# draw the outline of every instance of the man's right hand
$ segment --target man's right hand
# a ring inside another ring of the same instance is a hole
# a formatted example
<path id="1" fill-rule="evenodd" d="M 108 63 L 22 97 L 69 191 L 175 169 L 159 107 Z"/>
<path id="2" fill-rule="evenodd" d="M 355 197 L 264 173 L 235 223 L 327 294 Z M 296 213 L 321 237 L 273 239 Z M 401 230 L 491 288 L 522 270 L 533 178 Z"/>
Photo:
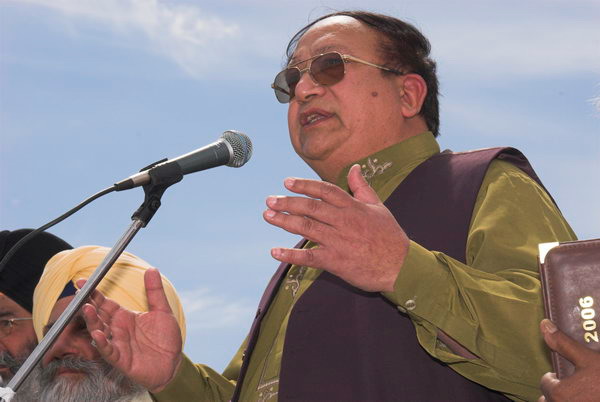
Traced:
<path id="1" fill-rule="evenodd" d="M 83 307 L 83 313 L 89 331 L 101 356 L 133 381 L 145 387 L 151 392 L 159 392 L 172 380 L 182 360 L 182 344 L 181 331 L 169 305 L 164 291 L 160 274 L 157 269 L 149 269 L 145 274 L 144 279 L 149 308 L 148 312 L 139 313 L 126 310 L 114 301 L 103 296 L 99 291 L 95 290 L 90 298 L 90 302 Z M 77 282 L 80 287 L 86 281 L 82 280 Z"/>

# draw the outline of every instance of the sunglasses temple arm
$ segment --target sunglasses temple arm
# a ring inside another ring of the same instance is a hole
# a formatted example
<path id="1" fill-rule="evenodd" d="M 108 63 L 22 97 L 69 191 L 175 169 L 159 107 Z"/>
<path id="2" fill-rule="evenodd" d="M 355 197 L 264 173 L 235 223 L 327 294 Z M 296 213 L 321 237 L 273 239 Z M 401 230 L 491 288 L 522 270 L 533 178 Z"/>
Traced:
<path id="1" fill-rule="evenodd" d="M 289 96 L 290 94 L 289 92 L 282 88 L 274 84 L 271 85 L 272 89 L 277 90 L 284 93 L 285 94 Z"/>

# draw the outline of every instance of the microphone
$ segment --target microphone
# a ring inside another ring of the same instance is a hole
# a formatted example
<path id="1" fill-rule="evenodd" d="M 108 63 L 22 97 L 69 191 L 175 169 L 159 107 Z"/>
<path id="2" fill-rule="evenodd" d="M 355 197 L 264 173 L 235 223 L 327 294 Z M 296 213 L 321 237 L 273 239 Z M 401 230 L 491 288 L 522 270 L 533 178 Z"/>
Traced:
<path id="1" fill-rule="evenodd" d="M 168 169 L 174 167 L 181 170 L 181 174 L 183 175 L 224 165 L 237 168 L 243 166 L 250 158 L 252 154 L 252 143 L 248 136 L 238 131 L 233 130 L 229 130 L 224 132 L 217 141 L 171 160 L 162 161 L 159 163 L 114 184 L 115 191 L 121 191 L 144 185 L 150 183 L 151 179 L 150 172 L 159 169 Z"/>

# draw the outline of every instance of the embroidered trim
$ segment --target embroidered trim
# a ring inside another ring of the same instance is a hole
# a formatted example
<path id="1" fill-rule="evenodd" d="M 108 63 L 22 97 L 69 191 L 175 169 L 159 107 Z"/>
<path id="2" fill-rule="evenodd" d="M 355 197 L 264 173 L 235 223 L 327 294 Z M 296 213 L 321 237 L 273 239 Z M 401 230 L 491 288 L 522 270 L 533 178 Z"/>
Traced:
<path id="1" fill-rule="evenodd" d="M 291 290 L 292 296 L 295 299 L 297 293 L 300 287 L 300 283 L 304 276 L 307 270 L 306 266 L 301 266 L 294 272 L 289 272 L 286 280 L 284 290 Z"/>
<path id="2" fill-rule="evenodd" d="M 278 389 L 274 386 L 279 383 L 279 379 L 274 379 L 258 386 L 257 391 L 259 391 L 258 396 L 257 402 L 265 402 L 274 397 L 278 395 Z"/>
<path id="3" fill-rule="evenodd" d="M 276 339 L 275 339 L 269 350 L 263 366 L 258 386 L 256 390 L 258 393 L 258 402 L 266 402 L 278 396 L 278 389 L 279 377 L 271 377 L 271 379 L 264 380 L 267 369 L 269 358 L 273 352 L 275 345 Z M 309 268 L 303 266 L 295 266 L 288 271 L 284 284 L 284 290 L 290 292 L 293 299 L 295 299 L 299 291 L 301 282 Z"/>
<path id="4" fill-rule="evenodd" d="M 374 159 L 368 158 L 367 162 L 361 166 L 362 175 L 368 182 L 374 177 L 383 174 L 385 170 L 386 170 L 394 164 L 391 162 L 384 162 L 378 165 L 378 159 Z"/>

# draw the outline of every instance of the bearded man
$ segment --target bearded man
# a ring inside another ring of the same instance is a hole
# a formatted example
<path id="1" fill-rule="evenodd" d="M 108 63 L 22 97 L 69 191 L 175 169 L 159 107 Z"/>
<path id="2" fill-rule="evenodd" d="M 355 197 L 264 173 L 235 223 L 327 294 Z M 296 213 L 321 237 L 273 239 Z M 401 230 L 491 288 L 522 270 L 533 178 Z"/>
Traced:
<path id="1" fill-rule="evenodd" d="M 102 359 L 86 329 L 83 317 L 78 313 L 67 326 L 43 358 L 39 384 L 39 400 L 51 402 L 58 401 L 152 401 L 145 388 L 132 382 Z M 57 254 L 48 263 L 34 292 L 33 323 L 37 337 L 41 340 L 44 334 L 49 330 L 73 299 L 76 291 L 75 281 L 88 278 L 109 252 L 109 248 L 93 246 L 85 246 Z M 132 310 L 141 312 L 148 311 L 148 303 L 145 295 L 144 282 L 144 273 L 152 268 L 148 263 L 132 254 L 124 252 L 118 259 L 99 285 L 102 292 L 120 304 Z M 185 319 L 179 298 L 173 286 L 166 277 L 162 277 L 168 301 L 181 331 L 182 343 L 185 338 Z"/>
<path id="2" fill-rule="evenodd" d="M 35 347 L 37 343 L 31 319 L 33 292 L 47 261 L 58 252 L 72 248 L 68 243 L 54 235 L 46 232 L 41 232 L 30 240 L 13 255 L 0 273 L 0 386 L 5 387 Z M 17 242 L 30 233 L 33 229 L 20 229 L 12 231 L 6 230 L 0 232 L 0 259 L 2 259 Z M 32 388 L 34 381 L 27 381 L 22 385 L 19 400 L 30 400 L 33 392 Z"/>

